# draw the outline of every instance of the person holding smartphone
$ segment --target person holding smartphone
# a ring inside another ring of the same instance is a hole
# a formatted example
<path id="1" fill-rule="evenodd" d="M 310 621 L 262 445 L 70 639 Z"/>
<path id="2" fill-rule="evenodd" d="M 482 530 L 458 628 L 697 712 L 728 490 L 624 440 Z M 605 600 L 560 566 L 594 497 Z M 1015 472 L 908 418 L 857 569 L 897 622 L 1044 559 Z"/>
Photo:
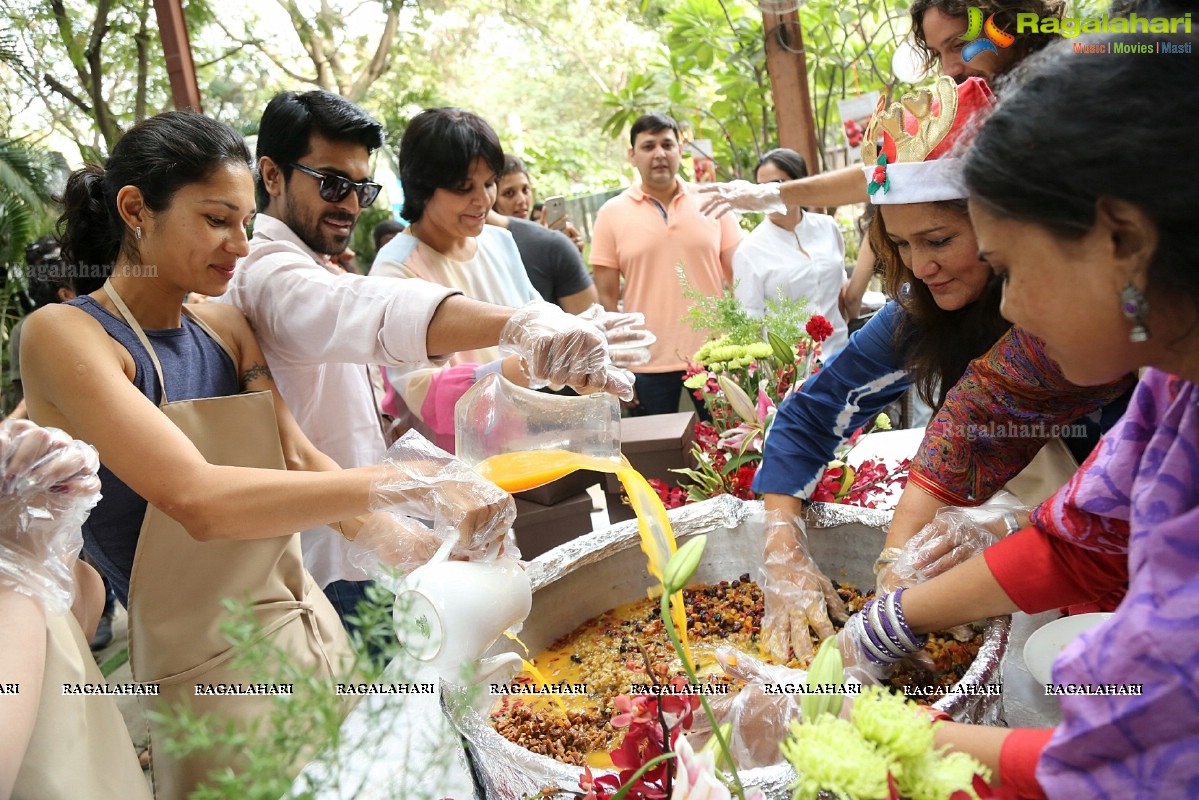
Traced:
<path id="1" fill-rule="evenodd" d="M 515 155 L 505 154 L 503 167 L 498 176 L 493 210 L 500 216 L 531 221 L 560 232 L 568 237 L 581 255 L 585 244 L 584 237 L 570 221 L 565 210 L 565 199 L 561 196 L 554 196 L 539 204 L 533 204 L 533 195 L 529 174 L 523 161 Z"/>
<path id="2" fill-rule="evenodd" d="M 499 193 L 487 218 L 487 224 L 508 230 L 515 243 L 529 280 L 540 296 L 571 314 L 580 314 L 598 302 L 598 296 L 591 277 L 581 257 L 581 238 L 573 243 L 564 232 L 552 229 L 528 218 L 527 205 L 520 205 L 521 198 L 531 198 L 523 162 L 516 156 L 504 154 L 504 171 L 496 183 Z M 558 220 L 565 219 L 564 198 L 556 197 L 548 200 L 558 211 L 553 217 Z M 513 192 L 512 177 L 519 176 L 523 192 Z M 525 210 L 526 214 L 517 213 L 505 214 L 500 207 L 517 212 Z"/>

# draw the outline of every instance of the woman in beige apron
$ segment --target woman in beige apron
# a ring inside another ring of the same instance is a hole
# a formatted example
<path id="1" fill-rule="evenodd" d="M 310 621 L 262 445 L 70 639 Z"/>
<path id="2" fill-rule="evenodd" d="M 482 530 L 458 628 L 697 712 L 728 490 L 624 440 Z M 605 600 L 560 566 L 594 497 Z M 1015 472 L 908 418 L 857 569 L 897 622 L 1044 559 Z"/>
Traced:
<path id="1" fill-rule="evenodd" d="M 218 627 L 228 616 L 221 603 L 224 599 L 247 600 L 264 638 L 315 673 L 331 680 L 349 665 L 336 663 L 349 655 L 348 643 L 338 615 L 303 567 L 299 533 L 274 538 L 199 543 L 176 521 L 151 504 L 142 523 L 129 588 L 129 641 L 131 667 L 136 681 L 159 684 L 160 699 L 173 710 L 182 705 L 197 714 L 209 713 L 245 725 L 270 716 L 271 696 L 196 695 L 196 685 L 218 684 L 248 685 L 264 679 L 231 666 L 232 650 Z M 285 470 L 271 393 L 266 391 L 170 403 L 164 390 L 159 410 L 187 436 L 210 464 Z M 153 752 L 152 764 L 157 797 L 185 797 L 214 768 L 237 765 L 237 753 L 213 750 L 178 760 L 160 747 Z M 104 288 L 149 354 L 161 386 L 165 386 L 160 362 L 142 328 L 109 281 Z M 184 307 L 185 312 L 227 351 L 227 346 L 213 330 Z M 160 729 L 151 721 L 151 742 Z"/>
<path id="2" fill-rule="evenodd" d="M 101 686 L 105 683 L 75 618 L 69 614 L 47 616 L 45 661 L 36 722 L 12 794 L 14 800 L 146 800 L 151 797 L 149 785 L 139 763 L 124 720 L 112 697 L 96 694 L 79 695 L 65 693 L 64 686 Z"/>
<path id="3" fill-rule="evenodd" d="M 98 460 L 89 446 L 23 420 L 0 422 L 0 472 L 4 477 L 0 498 L 0 633 L 4 645 L 0 662 L 0 797 L 21 800 L 107 800 L 111 798 L 149 799 L 150 793 L 123 719 L 112 697 L 102 693 L 105 682 L 88 647 L 80 624 L 95 625 L 96 618 L 75 617 L 86 604 L 76 606 L 82 590 L 75 570 L 82 541 L 79 527 L 99 498 Z"/>
<path id="4" fill-rule="evenodd" d="M 88 522 L 95 531 L 106 503 L 123 492 L 132 509 L 145 504 L 140 526 L 115 515 L 106 519 L 104 568 L 111 581 L 128 587 L 131 661 L 136 679 L 160 684 L 162 700 L 216 715 L 218 721 L 266 723 L 266 703 L 256 697 L 195 696 L 195 685 L 254 681 L 232 667 L 230 648 L 219 631 L 225 598 L 248 599 L 265 638 L 286 652 L 292 665 L 322 677 L 335 675 L 348 648 L 338 619 L 303 568 L 297 531 L 329 523 L 354 539 L 372 508 L 403 509 L 412 477 L 427 467 L 391 460 L 380 466 L 343 470 L 308 443 L 281 400 L 249 325 L 233 307 L 207 304 L 182 312 L 187 291 L 216 297 L 225 291 L 238 258 L 246 254 L 255 198 L 250 157 L 240 136 L 226 126 L 192 112 L 167 112 L 133 126 L 117 144 L 104 169 L 90 166 L 71 175 L 64 196 L 64 255 L 71 266 L 114 264 L 108 285 L 70 305 L 50 306 L 28 317 L 23 338 L 23 379 L 31 418 L 95 445 L 100 454 L 105 497 Z M 468 540 L 480 531 L 502 535 L 494 520 L 511 520 L 511 500 L 491 484 L 471 475 L 422 488 L 456 511 L 459 532 Z M 186 797 L 212 767 L 237 767 L 236 754 L 215 752 L 175 759 L 155 740 L 151 758 L 159 800 Z M 400 546 L 419 535 L 387 514 L 371 516 L 374 539 Z M 226 388 L 205 394 L 207 370 Z M 170 387 L 191 385 L 192 395 L 183 398 Z"/>

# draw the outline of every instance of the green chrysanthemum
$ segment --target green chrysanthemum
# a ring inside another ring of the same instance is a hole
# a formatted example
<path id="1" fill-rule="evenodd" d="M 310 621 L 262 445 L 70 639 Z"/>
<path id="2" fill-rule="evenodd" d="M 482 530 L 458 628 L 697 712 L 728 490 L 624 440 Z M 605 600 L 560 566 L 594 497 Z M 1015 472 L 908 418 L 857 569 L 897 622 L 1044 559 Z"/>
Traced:
<path id="1" fill-rule="evenodd" d="M 756 359 L 762 359 L 772 357 L 773 350 L 770 344 L 763 342 L 755 342 L 747 346 L 747 351 L 750 356 Z"/>
<path id="2" fill-rule="evenodd" d="M 887 777 L 891 762 L 872 744 L 864 740 L 850 723 L 829 715 L 823 715 L 814 721 L 806 723 L 792 722 L 790 736 L 780 745 L 780 750 L 794 768 L 798 776 L 793 786 L 792 800 L 815 800 L 822 789 L 835 790 L 842 800 L 874 800 L 888 795 Z"/>
<path id="3" fill-rule="evenodd" d="M 683 385 L 687 388 L 693 390 L 698 389 L 704 386 L 708 379 L 708 374 L 701 372 L 693 375 L 684 380 Z"/>
<path id="4" fill-rule="evenodd" d="M 978 796 L 972 786 L 975 775 L 979 775 L 988 782 L 991 777 L 991 771 L 969 755 L 961 752 L 938 754 L 930 750 L 913 759 L 904 761 L 903 766 L 897 777 L 897 783 L 902 795 L 911 800 L 948 800 L 956 791 L 963 791 L 977 800 Z"/>
<path id="5" fill-rule="evenodd" d="M 916 706 L 898 695 L 878 686 L 866 686 L 855 700 L 850 714 L 853 725 L 865 738 L 899 759 L 915 758 L 932 750 L 934 743 L 934 727 L 931 719 Z"/>

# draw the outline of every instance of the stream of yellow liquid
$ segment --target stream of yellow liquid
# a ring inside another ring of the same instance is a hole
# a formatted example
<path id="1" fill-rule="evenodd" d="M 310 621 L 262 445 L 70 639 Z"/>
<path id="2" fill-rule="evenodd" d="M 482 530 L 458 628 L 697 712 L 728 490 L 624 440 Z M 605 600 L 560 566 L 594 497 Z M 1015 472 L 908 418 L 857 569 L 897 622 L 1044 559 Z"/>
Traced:
<path id="1" fill-rule="evenodd" d="M 667 563 L 677 548 L 666 510 L 657 494 L 641 474 L 634 470 L 623 456 L 618 460 L 594 457 L 562 450 L 543 450 L 499 454 L 488 458 L 475 467 L 476 471 L 508 492 L 519 492 L 548 483 L 579 469 L 584 469 L 615 474 L 625 488 L 637 517 L 642 549 L 648 557 L 648 570 L 661 584 Z M 694 668 L 695 662 L 690 652 L 681 590 L 671 598 L 671 616 L 689 665 Z M 650 596 L 657 596 L 651 589 Z"/>

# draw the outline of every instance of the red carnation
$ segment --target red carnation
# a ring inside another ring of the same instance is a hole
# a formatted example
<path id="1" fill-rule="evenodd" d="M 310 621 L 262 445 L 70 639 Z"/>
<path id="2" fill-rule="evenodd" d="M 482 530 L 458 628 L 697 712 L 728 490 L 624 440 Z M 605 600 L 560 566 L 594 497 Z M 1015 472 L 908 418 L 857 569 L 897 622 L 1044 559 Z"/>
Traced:
<path id="1" fill-rule="evenodd" d="M 833 332 L 833 326 L 827 319 L 820 315 L 814 315 L 807 322 L 805 328 L 808 335 L 816 342 L 822 342 L 828 338 Z"/>

